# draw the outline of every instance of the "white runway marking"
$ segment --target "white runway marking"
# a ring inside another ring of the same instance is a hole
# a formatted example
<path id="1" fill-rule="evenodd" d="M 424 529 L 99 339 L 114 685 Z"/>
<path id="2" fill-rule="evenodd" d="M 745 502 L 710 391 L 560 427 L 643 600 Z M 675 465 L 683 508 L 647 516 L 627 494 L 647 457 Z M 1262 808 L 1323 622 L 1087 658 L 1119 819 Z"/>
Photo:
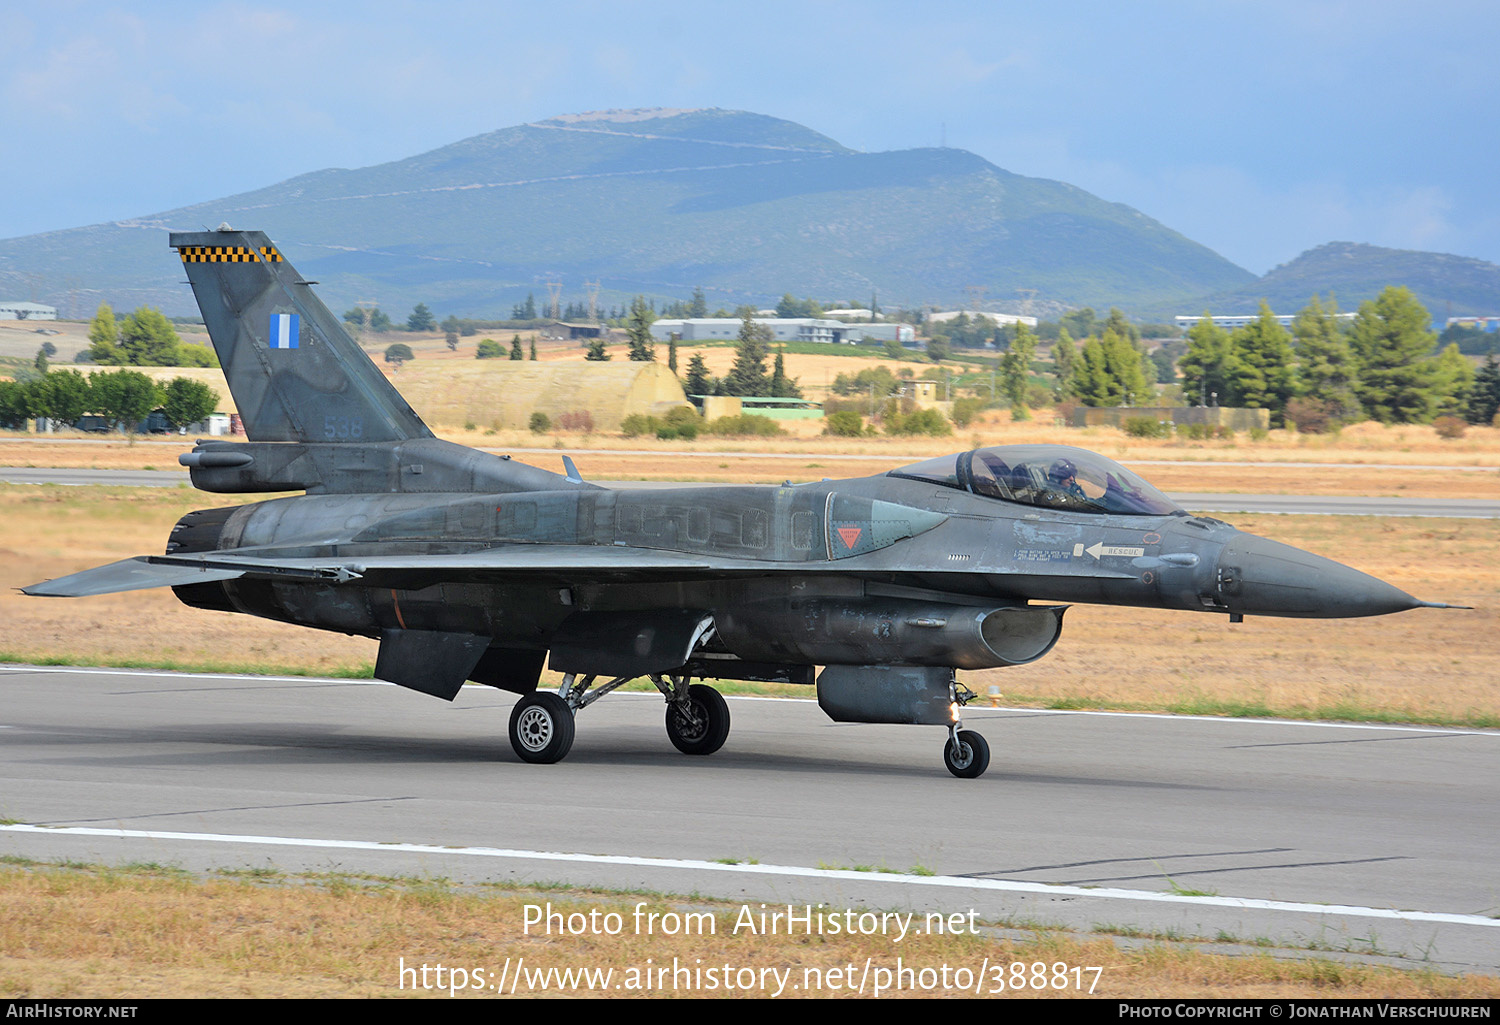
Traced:
<path id="1" fill-rule="evenodd" d="M 840 880 L 900 885 L 1014 892 L 1056 896 L 1204 906 L 1331 916 L 1370 918 L 1500 928 L 1500 919 L 1470 915 L 1213 896 L 1192 896 L 1144 891 L 1042 884 L 1033 882 L 937 876 L 922 876 L 759 864 L 727 864 L 694 860 L 536 851 L 482 847 L 453 847 L 436 845 L 305 838 L 71 827 L 50 827 L 19 824 L 0 826 L 0 832 L 251 845 L 480 857 L 511 860 L 545 861 Z"/>

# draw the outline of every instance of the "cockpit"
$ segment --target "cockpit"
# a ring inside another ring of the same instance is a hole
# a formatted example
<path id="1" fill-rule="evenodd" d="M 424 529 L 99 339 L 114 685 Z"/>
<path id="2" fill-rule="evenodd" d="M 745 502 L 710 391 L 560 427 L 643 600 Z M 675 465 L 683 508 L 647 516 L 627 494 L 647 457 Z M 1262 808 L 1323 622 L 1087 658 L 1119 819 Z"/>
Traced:
<path id="1" fill-rule="evenodd" d="M 1052 445 L 1019 445 L 990 447 L 931 459 L 888 472 L 888 476 L 922 481 L 969 492 L 975 495 L 1050 509 L 1117 515 L 1188 515 L 1147 481 L 1110 459 L 1084 449 Z"/>

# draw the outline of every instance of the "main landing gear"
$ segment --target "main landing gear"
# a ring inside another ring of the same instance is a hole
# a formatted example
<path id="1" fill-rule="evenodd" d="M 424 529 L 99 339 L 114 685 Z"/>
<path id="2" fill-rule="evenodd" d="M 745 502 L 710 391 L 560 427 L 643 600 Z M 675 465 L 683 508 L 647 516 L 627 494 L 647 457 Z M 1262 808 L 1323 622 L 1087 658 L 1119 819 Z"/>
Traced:
<path id="1" fill-rule="evenodd" d="M 559 762 L 569 753 L 575 736 L 575 717 L 577 712 L 634 677 L 615 678 L 596 688 L 595 676 L 566 675 L 558 693 L 535 692 L 524 695 L 514 706 L 509 723 L 510 742 L 517 756 L 528 763 L 546 764 Z M 665 681 L 658 675 L 649 678 L 667 700 L 665 723 L 669 739 L 681 753 L 696 755 L 711 754 L 723 746 L 730 730 L 730 715 L 727 703 L 718 691 L 704 684 L 690 684 L 690 677 L 674 676 Z"/>

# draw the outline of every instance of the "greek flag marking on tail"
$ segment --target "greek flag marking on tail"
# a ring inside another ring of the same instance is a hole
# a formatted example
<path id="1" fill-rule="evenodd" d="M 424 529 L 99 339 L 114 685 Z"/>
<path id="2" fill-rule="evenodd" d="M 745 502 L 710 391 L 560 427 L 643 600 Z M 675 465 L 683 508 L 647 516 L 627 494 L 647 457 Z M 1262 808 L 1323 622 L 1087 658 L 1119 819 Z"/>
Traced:
<path id="1" fill-rule="evenodd" d="M 300 318 L 298 314 L 290 314 L 280 313 L 270 315 L 269 347 L 275 349 L 297 349 L 299 338 L 299 324 Z"/>

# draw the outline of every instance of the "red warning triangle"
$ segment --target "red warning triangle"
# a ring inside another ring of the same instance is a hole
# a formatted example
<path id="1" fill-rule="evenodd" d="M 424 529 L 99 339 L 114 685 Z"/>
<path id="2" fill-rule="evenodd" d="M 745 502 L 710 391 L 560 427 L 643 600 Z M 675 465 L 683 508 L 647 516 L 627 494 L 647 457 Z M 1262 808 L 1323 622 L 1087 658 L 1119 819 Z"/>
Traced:
<path id="1" fill-rule="evenodd" d="M 848 549 L 852 550 L 857 544 L 863 528 L 857 527 L 843 527 L 835 528 L 838 534 Z"/>

